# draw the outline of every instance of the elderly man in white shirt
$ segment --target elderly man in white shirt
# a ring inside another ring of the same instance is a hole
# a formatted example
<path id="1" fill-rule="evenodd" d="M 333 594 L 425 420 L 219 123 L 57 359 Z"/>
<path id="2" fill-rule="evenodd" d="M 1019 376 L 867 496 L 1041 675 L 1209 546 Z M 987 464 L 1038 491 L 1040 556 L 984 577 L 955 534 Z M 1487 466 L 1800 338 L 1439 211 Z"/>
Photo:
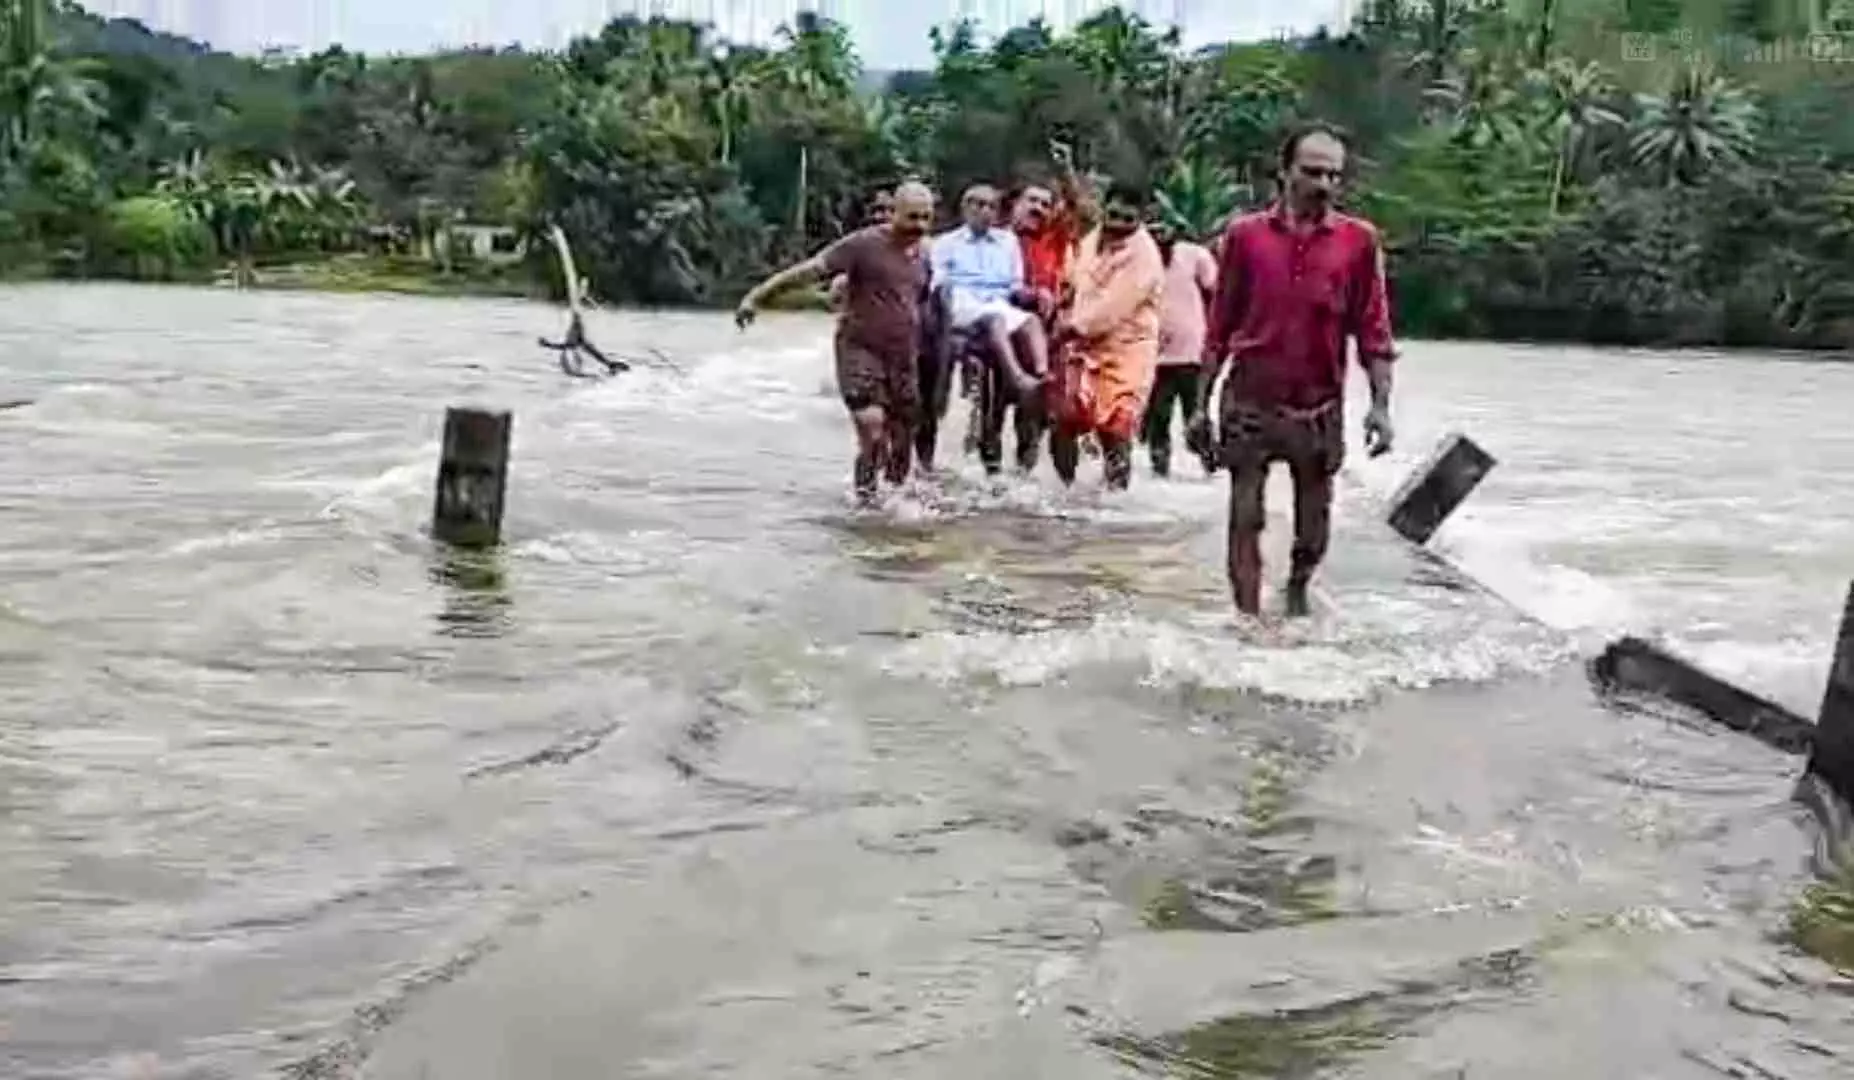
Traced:
<path id="1" fill-rule="evenodd" d="M 961 203 L 964 225 L 932 238 L 929 259 L 933 288 L 946 290 L 946 313 L 954 331 L 982 336 L 1023 402 L 1039 391 L 1043 374 L 1048 370 L 1047 341 L 1042 324 L 1030 307 L 1032 300 L 1026 288 L 1023 253 L 1014 231 L 995 225 L 1000 202 L 998 191 L 987 185 L 974 185 L 964 193 Z"/>

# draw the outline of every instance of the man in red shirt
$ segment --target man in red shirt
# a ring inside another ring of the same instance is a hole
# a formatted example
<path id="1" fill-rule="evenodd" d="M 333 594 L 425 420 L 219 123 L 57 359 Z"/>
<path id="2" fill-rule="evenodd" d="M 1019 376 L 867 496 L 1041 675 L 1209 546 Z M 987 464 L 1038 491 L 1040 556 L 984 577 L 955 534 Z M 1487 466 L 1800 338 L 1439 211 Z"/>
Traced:
<path id="1" fill-rule="evenodd" d="M 1265 524 L 1264 490 L 1270 465 L 1285 460 L 1293 479 L 1294 535 L 1285 606 L 1291 616 L 1309 612 L 1308 585 L 1328 546 L 1334 478 L 1345 459 L 1343 409 L 1347 338 L 1354 339 L 1369 382 L 1371 405 L 1364 421 L 1366 449 L 1373 457 L 1390 450 L 1393 430 L 1389 416 L 1395 348 L 1391 330 L 1382 245 L 1374 226 L 1331 208 L 1347 162 L 1344 141 L 1334 130 L 1317 126 L 1294 132 L 1281 147 L 1281 199 L 1269 209 L 1237 217 L 1226 229 L 1221 242 L 1219 279 L 1199 374 L 1199 408 L 1191 424 L 1196 439 L 1208 439 L 1208 394 L 1227 359 L 1231 366 L 1219 403 L 1221 462 L 1231 471 L 1228 571 L 1237 611 L 1252 616 L 1260 612 L 1260 536 Z"/>
<path id="2" fill-rule="evenodd" d="M 1053 142 L 1049 148 L 1056 167 L 1056 191 L 1035 183 L 1024 185 L 1012 203 L 1013 222 L 1025 257 L 1027 286 L 1038 295 L 1039 312 L 1048 320 L 1060 300 L 1071 259 L 1084 233 L 1094 224 L 1095 208 L 1074 168 L 1072 151 L 1065 143 Z"/>

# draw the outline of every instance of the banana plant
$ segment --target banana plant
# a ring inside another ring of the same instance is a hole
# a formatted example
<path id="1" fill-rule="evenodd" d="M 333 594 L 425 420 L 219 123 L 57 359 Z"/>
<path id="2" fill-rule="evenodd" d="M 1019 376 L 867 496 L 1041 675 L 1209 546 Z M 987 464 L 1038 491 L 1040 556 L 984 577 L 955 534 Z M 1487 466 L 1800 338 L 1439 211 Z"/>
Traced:
<path id="1" fill-rule="evenodd" d="M 1228 170 L 1199 158 L 1187 158 L 1176 162 L 1155 190 L 1155 200 L 1162 220 L 1185 236 L 1202 239 L 1211 236 L 1251 195 Z"/>

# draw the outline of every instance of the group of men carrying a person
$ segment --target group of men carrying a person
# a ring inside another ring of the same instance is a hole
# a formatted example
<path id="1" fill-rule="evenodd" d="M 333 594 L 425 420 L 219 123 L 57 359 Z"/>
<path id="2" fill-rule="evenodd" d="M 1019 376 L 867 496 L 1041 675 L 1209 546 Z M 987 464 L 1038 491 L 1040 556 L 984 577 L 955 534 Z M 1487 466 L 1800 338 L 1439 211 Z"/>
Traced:
<path id="1" fill-rule="evenodd" d="M 1172 412 L 1186 415 L 1186 441 L 1210 469 L 1227 468 L 1231 478 L 1227 566 L 1234 604 L 1243 615 L 1259 615 L 1264 487 L 1272 463 L 1286 462 L 1294 485 L 1294 535 L 1285 600 L 1289 615 L 1309 612 L 1308 585 L 1328 546 L 1334 479 L 1344 460 L 1343 400 L 1347 340 L 1353 339 L 1372 394 L 1364 436 L 1373 456 L 1389 450 L 1392 341 L 1382 247 L 1372 225 L 1332 208 L 1345 166 L 1345 143 L 1330 127 L 1297 130 L 1281 147 L 1280 198 L 1269 208 L 1237 216 L 1221 231 L 1215 254 L 1164 225 L 1148 228 L 1146 195 L 1133 186 L 1109 182 L 1097 202 L 1087 197 L 1065 148 L 1056 146 L 1057 183 L 1022 187 L 1007 209 L 990 185 L 973 185 L 960 198 L 961 226 L 930 238 L 936 198 L 921 182 L 905 182 L 874 206 L 870 224 L 761 283 L 741 301 L 736 318 L 744 329 L 766 297 L 800 281 L 827 279 L 840 310 L 835 345 L 837 382 L 857 435 L 855 489 L 863 500 L 874 498 L 880 480 L 905 481 L 914 457 L 929 469 L 954 370 L 990 383 L 973 418 L 982 459 L 996 471 L 1004 406 L 1017 411 L 1018 465 L 1028 471 L 1047 430 L 1053 464 L 1065 484 L 1074 481 L 1082 439 L 1097 439 L 1109 488 L 1129 486 L 1133 442 L 1144 437 L 1156 474 L 1170 472 Z M 1210 394 L 1226 366 L 1213 437 L 1209 418 Z"/>

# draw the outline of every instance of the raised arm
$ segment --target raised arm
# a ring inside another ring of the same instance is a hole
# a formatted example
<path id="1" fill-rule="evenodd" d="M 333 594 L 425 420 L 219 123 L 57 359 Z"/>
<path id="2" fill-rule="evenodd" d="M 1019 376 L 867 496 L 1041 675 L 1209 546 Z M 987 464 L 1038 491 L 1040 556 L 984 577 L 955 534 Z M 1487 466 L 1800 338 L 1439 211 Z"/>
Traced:
<path id="1" fill-rule="evenodd" d="M 1208 329 L 1199 369 L 1198 402 L 1205 403 L 1225 358 L 1229 340 L 1240 320 L 1243 304 L 1241 268 L 1242 242 L 1237 223 L 1233 222 L 1225 228 L 1220 242 L 1216 286 L 1208 313 Z"/>
<path id="2" fill-rule="evenodd" d="M 1065 213 L 1069 216 L 1076 237 L 1085 236 L 1100 224 L 1100 214 L 1090 186 L 1083 181 L 1075 168 L 1072 152 L 1065 144 L 1052 144 L 1052 157 L 1055 165 L 1057 194 Z"/>
<path id="3" fill-rule="evenodd" d="M 1348 298 L 1350 331 L 1356 342 L 1358 361 L 1366 372 L 1373 406 L 1388 407 L 1392 388 L 1392 371 L 1397 352 L 1393 335 L 1387 284 L 1385 251 L 1381 238 L 1374 229 L 1361 251 Z"/>

